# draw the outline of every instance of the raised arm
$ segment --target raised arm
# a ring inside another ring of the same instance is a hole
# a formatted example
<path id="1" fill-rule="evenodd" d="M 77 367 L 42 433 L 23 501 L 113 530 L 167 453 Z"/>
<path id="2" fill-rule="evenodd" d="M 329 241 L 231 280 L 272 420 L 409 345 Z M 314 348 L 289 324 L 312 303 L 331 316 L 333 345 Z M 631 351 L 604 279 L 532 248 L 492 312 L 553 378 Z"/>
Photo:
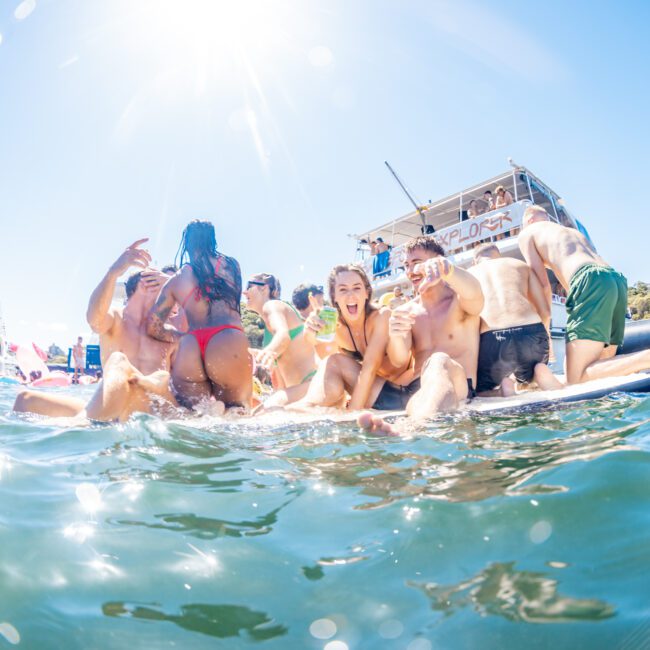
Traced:
<path id="1" fill-rule="evenodd" d="M 389 338 L 389 325 L 390 309 L 385 309 L 375 316 L 375 322 L 361 366 L 361 370 L 351 396 L 349 410 L 357 410 L 366 408 L 373 382 L 380 367 L 385 357 Z"/>
<path id="2" fill-rule="evenodd" d="M 99 334 L 104 334 L 110 331 L 114 322 L 114 315 L 111 310 L 111 304 L 117 279 L 131 266 L 137 266 L 143 268 L 147 267 L 151 260 L 149 253 L 139 247 L 149 239 L 145 238 L 135 242 L 127 248 L 111 266 L 104 277 L 91 295 L 87 310 L 87 321 L 93 331 Z"/>
<path id="3" fill-rule="evenodd" d="M 471 315 L 479 315 L 483 309 L 484 303 L 484 298 L 480 283 L 474 275 L 467 271 L 450 263 L 445 258 L 435 258 L 442 259 L 449 265 L 449 271 L 443 277 L 448 286 L 457 294 L 461 309 Z"/>
<path id="4" fill-rule="evenodd" d="M 389 318 L 388 331 L 389 338 L 387 348 L 387 355 L 391 364 L 397 368 L 404 366 L 409 363 L 411 358 L 412 338 L 412 329 L 415 319 L 415 315 L 411 312 L 410 303 L 393 310 Z"/>
<path id="5" fill-rule="evenodd" d="M 178 276 L 174 276 L 167 281 L 161 290 L 156 302 L 150 311 L 147 318 L 146 329 L 148 335 L 158 340 L 171 343 L 175 342 L 182 337 L 183 333 L 179 331 L 171 325 L 166 322 L 172 310 L 177 302 L 174 292 L 178 280 Z"/>

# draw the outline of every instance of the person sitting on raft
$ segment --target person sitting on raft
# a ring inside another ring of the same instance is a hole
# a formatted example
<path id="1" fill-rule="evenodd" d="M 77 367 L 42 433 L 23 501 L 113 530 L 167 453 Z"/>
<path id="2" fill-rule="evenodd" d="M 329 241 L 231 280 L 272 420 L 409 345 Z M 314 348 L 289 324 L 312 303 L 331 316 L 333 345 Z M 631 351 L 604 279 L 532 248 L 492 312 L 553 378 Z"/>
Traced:
<path id="1" fill-rule="evenodd" d="M 386 355 L 389 336 L 388 324 L 391 311 L 386 307 L 378 308 L 372 304 L 372 288 L 365 272 L 360 266 L 352 264 L 334 266 L 329 276 L 328 287 L 331 301 L 338 311 L 335 339 L 339 352 L 324 359 L 301 405 L 310 406 L 342 406 L 347 393 L 351 396 L 348 407 L 351 411 L 370 407 L 388 410 L 397 408 L 393 394 L 401 391 L 401 386 L 397 386 L 392 382 L 399 382 L 408 364 L 398 369 L 392 365 Z M 325 325 L 315 309 L 305 323 L 305 338 L 313 344 L 317 343 L 316 335 Z"/>
<path id="2" fill-rule="evenodd" d="M 309 383 L 316 372 L 316 360 L 313 347 L 303 337 L 304 322 L 297 310 L 290 304 L 281 300 L 281 285 L 275 276 L 263 273 L 251 276 L 244 293 L 248 308 L 260 315 L 264 323 L 263 349 L 257 352 L 257 363 L 272 373 L 276 393 L 265 402 L 265 406 L 282 406 L 302 398 L 306 394 Z"/>
<path id="3" fill-rule="evenodd" d="M 214 227 L 210 221 L 193 220 L 184 230 L 179 249 L 181 268 L 164 286 L 148 317 L 146 330 L 150 336 L 161 341 L 180 341 L 171 373 L 171 386 L 178 403 L 192 409 L 201 401 L 213 396 L 227 407 L 235 406 L 250 407 L 252 391 L 252 364 L 248 350 L 248 341 L 242 327 L 240 309 L 242 288 L 240 267 L 236 259 L 218 253 Z M 185 336 L 167 322 L 176 303 L 180 304 L 185 311 L 190 330 Z"/>

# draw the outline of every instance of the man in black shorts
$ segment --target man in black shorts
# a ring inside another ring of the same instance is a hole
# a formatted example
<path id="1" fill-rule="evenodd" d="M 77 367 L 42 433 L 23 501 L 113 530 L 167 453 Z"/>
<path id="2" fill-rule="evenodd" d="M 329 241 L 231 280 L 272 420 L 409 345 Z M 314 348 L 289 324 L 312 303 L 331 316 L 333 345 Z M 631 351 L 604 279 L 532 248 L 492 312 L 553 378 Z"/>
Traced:
<path id="1" fill-rule="evenodd" d="M 518 383 L 525 384 L 535 380 L 542 390 L 551 390 L 562 386 L 546 365 L 549 359 L 550 343 L 549 335 L 550 313 L 543 288 L 536 276 L 524 262 L 511 257 L 502 257 L 495 243 L 487 243 L 476 248 L 474 254 L 474 266 L 469 270 L 480 282 L 485 301 L 481 316 L 481 321 L 477 381 L 477 394 L 496 394 L 506 396 L 514 394 L 512 375 Z"/>

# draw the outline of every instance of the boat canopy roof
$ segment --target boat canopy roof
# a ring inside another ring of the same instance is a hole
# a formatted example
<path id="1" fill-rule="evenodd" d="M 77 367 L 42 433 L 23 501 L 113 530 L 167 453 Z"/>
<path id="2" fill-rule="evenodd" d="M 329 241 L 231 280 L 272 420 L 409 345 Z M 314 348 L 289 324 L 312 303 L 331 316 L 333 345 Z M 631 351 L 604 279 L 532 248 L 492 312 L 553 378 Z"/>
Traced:
<path id="1" fill-rule="evenodd" d="M 575 222 L 564 207 L 562 199 L 542 181 L 525 167 L 513 165 L 510 170 L 438 201 L 421 206 L 422 215 L 417 211 L 413 211 L 399 218 L 360 234 L 350 235 L 359 241 L 365 240 L 369 242 L 379 237 L 393 246 L 399 246 L 414 238 L 423 234 L 430 234 L 469 218 L 467 213 L 470 201 L 482 199 L 485 191 L 490 190 L 496 199 L 495 187 L 501 186 L 512 195 L 514 201 L 528 200 L 545 208 L 555 220 L 575 227 Z"/>

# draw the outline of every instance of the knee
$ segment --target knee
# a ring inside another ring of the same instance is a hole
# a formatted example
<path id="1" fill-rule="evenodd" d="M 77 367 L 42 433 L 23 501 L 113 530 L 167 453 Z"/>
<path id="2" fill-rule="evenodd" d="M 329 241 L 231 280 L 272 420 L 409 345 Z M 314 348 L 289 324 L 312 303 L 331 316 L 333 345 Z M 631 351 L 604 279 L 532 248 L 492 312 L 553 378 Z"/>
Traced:
<path id="1" fill-rule="evenodd" d="M 128 357 L 124 353 L 119 351 L 116 351 L 111 353 L 106 362 L 105 367 L 110 367 L 121 366 L 129 363 Z"/>
<path id="2" fill-rule="evenodd" d="M 13 411 L 18 412 L 31 412 L 30 408 L 35 392 L 29 390 L 25 390 L 20 392 L 17 396 L 13 407 Z"/>
<path id="3" fill-rule="evenodd" d="M 433 372 L 437 372 L 443 369 L 449 371 L 454 363 L 450 356 L 446 353 L 442 352 L 435 352 L 428 358 L 423 367 L 422 374 Z"/>

